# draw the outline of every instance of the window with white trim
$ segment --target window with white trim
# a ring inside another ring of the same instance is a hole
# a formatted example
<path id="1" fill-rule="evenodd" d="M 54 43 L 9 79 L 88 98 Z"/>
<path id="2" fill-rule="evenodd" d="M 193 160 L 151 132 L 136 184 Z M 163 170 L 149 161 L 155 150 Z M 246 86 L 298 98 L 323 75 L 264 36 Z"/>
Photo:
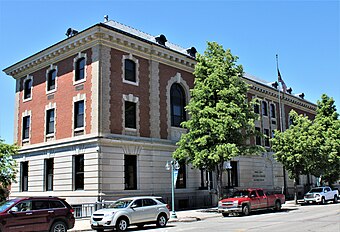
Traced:
<path id="1" fill-rule="evenodd" d="M 122 60 L 122 79 L 123 83 L 125 83 L 139 86 L 139 63 L 138 59 L 137 59 L 130 54 L 128 55 L 123 55 Z"/>
<path id="2" fill-rule="evenodd" d="M 74 103 L 74 129 L 84 128 L 84 114 L 85 113 L 84 106 L 84 100 L 82 100 Z"/>
<path id="3" fill-rule="evenodd" d="M 46 111 L 46 135 L 53 134 L 54 134 L 55 122 L 55 109 L 50 109 Z"/>
<path id="4" fill-rule="evenodd" d="M 33 78 L 30 76 L 28 76 L 24 79 L 23 84 L 23 100 L 28 100 L 32 98 L 32 92 Z"/>
<path id="5" fill-rule="evenodd" d="M 23 121 L 22 126 L 23 124 L 22 131 L 22 139 L 24 140 L 28 140 L 30 136 L 30 129 L 31 119 L 30 115 L 28 115 L 23 117 Z"/>
<path id="6" fill-rule="evenodd" d="M 78 55 L 74 58 L 73 62 L 74 70 L 74 84 L 77 84 L 86 81 L 86 65 L 87 57 L 86 53 L 78 53 Z"/>
<path id="7" fill-rule="evenodd" d="M 56 86 L 56 82 L 57 70 L 55 69 L 51 69 L 53 70 L 49 70 L 47 74 L 47 92 L 49 92 L 55 90 Z"/>

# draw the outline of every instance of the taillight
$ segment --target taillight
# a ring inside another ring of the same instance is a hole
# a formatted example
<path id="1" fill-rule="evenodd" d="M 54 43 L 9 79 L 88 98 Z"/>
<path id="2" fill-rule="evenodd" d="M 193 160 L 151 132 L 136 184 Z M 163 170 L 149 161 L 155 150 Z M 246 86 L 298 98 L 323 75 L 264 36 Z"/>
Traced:
<path id="1" fill-rule="evenodd" d="M 170 209 L 170 207 L 167 203 L 166 206 L 169 211 Z"/>
<path id="2" fill-rule="evenodd" d="M 74 214 L 74 209 L 72 209 L 74 208 L 70 209 L 70 213 Z"/>

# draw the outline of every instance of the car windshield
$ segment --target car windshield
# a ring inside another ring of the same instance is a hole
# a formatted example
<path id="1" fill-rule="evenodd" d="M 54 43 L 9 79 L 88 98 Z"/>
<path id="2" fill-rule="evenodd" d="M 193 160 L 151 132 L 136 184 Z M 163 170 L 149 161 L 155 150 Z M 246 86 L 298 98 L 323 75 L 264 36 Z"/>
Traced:
<path id="1" fill-rule="evenodd" d="M 249 191 L 245 190 L 241 190 L 243 191 L 237 191 L 233 193 L 232 197 L 237 198 L 244 197 L 248 197 L 249 195 Z"/>
<path id="2" fill-rule="evenodd" d="M 4 201 L 0 203 L 0 212 L 2 212 L 15 203 L 15 201 L 11 200 L 7 201 Z"/>
<path id="3" fill-rule="evenodd" d="M 131 200 L 119 200 L 115 202 L 114 203 L 109 205 L 108 208 L 125 208 L 133 201 Z"/>
<path id="4" fill-rule="evenodd" d="M 313 188 L 308 192 L 323 192 L 323 188 Z"/>

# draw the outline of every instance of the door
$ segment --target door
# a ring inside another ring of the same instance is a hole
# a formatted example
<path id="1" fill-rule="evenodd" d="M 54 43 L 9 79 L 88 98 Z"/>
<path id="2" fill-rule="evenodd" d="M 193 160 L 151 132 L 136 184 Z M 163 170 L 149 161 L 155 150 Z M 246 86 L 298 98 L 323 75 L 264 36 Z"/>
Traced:
<path id="1" fill-rule="evenodd" d="M 20 202 L 12 207 L 7 213 L 3 222 L 5 230 L 5 231 L 12 232 L 18 232 L 33 231 L 33 227 L 36 222 L 31 208 L 32 204 L 31 200 L 28 200 Z"/>
<path id="2" fill-rule="evenodd" d="M 259 201 L 259 208 L 266 208 L 268 206 L 267 199 L 266 195 L 264 194 L 263 190 L 257 190 Z"/>
<path id="3" fill-rule="evenodd" d="M 251 205 L 251 209 L 259 209 L 260 207 L 260 202 L 258 197 L 256 193 L 256 191 L 251 191 L 250 196 Z"/>
<path id="4" fill-rule="evenodd" d="M 35 228 L 39 228 L 39 230 L 43 230 L 44 231 L 49 230 L 50 223 L 52 219 L 54 216 L 53 210 L 49 208 L 49 201 L 47 200 L 33 200 L 32 203 L 33 215 L 35 219 L 35 221 L 39 224 L 35 225 Z"/>
<path id="5" fill-rule="evenodd" d="M 157 204 L 153 199 L 143 199 L 143 205 L 145 220 L 150 221 L 155 221 L 157 219 L 158 209 L 159 206 Z"/>
<path id="6" fill-rule="evenodd" d="M 134 201 L 131 206 L 131 223 L 134 223 L 143 222 L 144 216 L 143 201 L 142 199 L 138 199 Z"/>

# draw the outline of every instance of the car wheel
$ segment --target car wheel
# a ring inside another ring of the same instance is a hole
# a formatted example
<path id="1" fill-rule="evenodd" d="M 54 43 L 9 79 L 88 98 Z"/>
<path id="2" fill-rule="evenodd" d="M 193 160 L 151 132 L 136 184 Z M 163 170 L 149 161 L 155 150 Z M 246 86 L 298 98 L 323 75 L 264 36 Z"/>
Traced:
<path id="1" fill-rule="evenodd" d="M 50 230 L 50 232 L 65 232 L 67 231 L 67 227 L 65 223 L 61 221 L 56 221 L 58 222 L 55 222 L 52 226 Z"/>
<path id="2" fill-rule="evenodd" d="M 248 216 L 250 213 L 250 209 L 249 205 L 244 205 L 242 208 L 242 212 L 244 216 Z"/>
<path id="3" fill-rule="evenodd" d="M 165 227 L 167 223 L 167 218 L 165 214 L 160 214 L 157 219 L 156 225 L 158 226 L 156 227 Z"/>
<path id="4" fill-rule="evenodd" d="M 338 203 L 338 198 L 335 194 L 333 202 L 334 204 Z"/>
<path id="5" fill-rule="evenodd" d="M 223 218 L 224 217 L 228 217 L 229 215 L 229 213 L 222 213 Z"/>
<path id="6" fill-rule="evenodd" d="M 276 201 L 275 203 L 275 207 L 274 210 L 276 211 L 280 211 L 281 209 L 281 202 L 280 201 Z"/>
<path id="7" fill-rule="evenodd" d="M 129 225 L 128 226 L 128 222 L 126 218 L 122 218 L 118 219 L 118 220 L 116 224 L 116 230 L 119 231 L 126 231 Z"/>

